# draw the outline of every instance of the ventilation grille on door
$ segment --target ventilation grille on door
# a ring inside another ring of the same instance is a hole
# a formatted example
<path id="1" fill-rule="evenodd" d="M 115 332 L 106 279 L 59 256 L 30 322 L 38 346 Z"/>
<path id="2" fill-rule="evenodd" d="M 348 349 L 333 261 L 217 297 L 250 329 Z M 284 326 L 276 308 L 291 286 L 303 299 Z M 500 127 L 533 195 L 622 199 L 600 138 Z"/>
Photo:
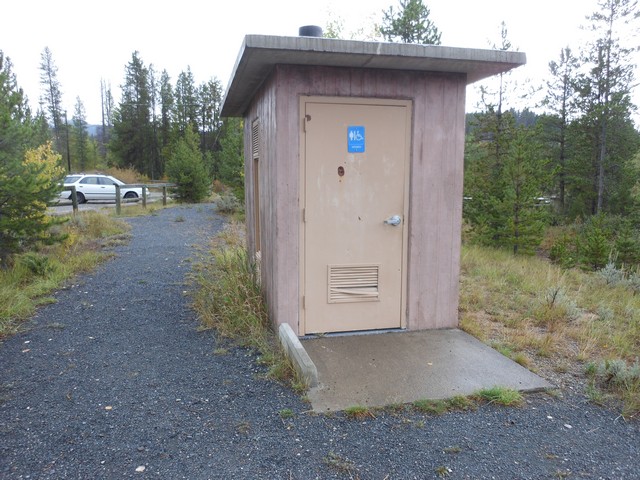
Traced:
<path id="1" fill-rule="evenodd" d="M 360 302 L 379 301 L 379 265 L 369 265 L 328 265 L 328 303 Z"/>

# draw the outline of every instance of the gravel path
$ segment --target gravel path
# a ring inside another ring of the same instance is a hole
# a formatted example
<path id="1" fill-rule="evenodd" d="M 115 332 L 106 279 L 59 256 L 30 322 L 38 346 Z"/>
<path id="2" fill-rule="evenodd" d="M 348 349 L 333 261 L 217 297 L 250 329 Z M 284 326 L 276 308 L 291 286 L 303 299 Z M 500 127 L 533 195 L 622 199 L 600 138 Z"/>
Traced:
<path id="1" fill-rule="evenodd" d="M 261 378 L 262 371 L 251 352 L 221 343 L 212 332 L 197 333 L 197 321 L 187 305 L 185 277 L 196 254 L 195 246 L 221 228 L 223 222 L 211 205 L 165 209 L 151 216 L 130 219 L 133 237 L 129 245 L 115 248 L 116 257 L 55 295 L 58 302 L 41 308 L 25 332 L 6 340 L 0 347 L 0 479 L 102 479 L 121 478 L 202 479 L 424 479 L 444 477 L 455 479 L 640 479 L 640 429 L 637 422 L 627 423 L 615 413 L 592 405 L 576 394 L 555 398 L 543 395 L 528 396 L 524 408 L 508 408 L 486 405 L 475 411 L 432 416 L 411 412 L 379 412 L 364 420 L 351 420 L 340 414 L 330 416 L 310 414 L 308 405 L 286 388 Z M 226 346 L 228 354 L 215 351 Z"/>

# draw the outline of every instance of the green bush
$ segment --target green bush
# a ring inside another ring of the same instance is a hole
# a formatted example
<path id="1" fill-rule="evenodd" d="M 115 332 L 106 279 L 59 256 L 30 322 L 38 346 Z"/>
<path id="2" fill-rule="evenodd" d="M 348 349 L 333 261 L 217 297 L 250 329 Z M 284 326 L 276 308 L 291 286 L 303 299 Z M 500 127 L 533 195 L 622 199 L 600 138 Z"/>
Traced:
<path id="1" fill-rule="evenodd" d="M 179 201 L 193 203 L 197 203 L 205 199 L 209 194 L 210 182 L 206 167 L 198 148 L 197 143 L 197 139 L 191 129 L 186 129 L 184 137 L 177 140 L 172 151 L 171 156 L 167 162 L 166 167 L 166 173 L 170 180 L 177 185 L 176 190 L 176 196 Z"/>
<path id="2" fill-rule="evenodd" d="M 565 268 L 580 266 L 587 269 L 598 271 L 605 269 L 623 270 L 628 275 L 640 267 L 640 230 L 627 218 L 616 216 L 597 215 L 589 218 L 583 223 L 579 221 L 563 228 L 564 234 L 552 243 L 549 249 L 549 257 L 555 263 Z M 612 266 L 607 267 L 611 262 Z"/>
<path id="3" fill-rule="evenodd" d="M 59 165 L 60 155 L 54 152 L 49 143 L 33 149 L 26 150 L 23 155 L 18 153 L 7 158 L 0 157 L 0 268 L 6 268 L 12 255 L 40 242 L 51 243 L 64 239 L 53 234 L 51 228 L 63 221 L 47 215 L 47 204 L 56 196 L 60 188 L 58 184 L 65 172 Z"/>

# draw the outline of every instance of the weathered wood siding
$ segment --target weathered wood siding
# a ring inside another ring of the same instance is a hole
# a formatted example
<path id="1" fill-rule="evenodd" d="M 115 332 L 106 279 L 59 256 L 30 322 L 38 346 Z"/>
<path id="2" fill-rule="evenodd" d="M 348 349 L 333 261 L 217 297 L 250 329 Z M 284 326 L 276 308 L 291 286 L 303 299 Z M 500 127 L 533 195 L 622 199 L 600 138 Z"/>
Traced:
<path id="1" fill-rule="evenodd" d="M 260 179 L 262 283 L 271 317 L 276 324 L 287 323 L 298 333 L 298 317 L 301 295 L 299 280 L 300 237 L 299 232 L 301 219 L 299 137 L 300 123 L 299 100 L 301 95 L 313 95 L 400 99 L 411 99 L 413 103 L 412 150 L 411 155 L 408 262 L 407 283 L 407 328 L 411 330 L 457 327 L 463 173 L 465 77 L 461 75 L 402 71 L 390 71 L 325 67 L 307 67 L 279 65 L 256 95 L 245 117 L 245 174 L 248 239 L 250 251 L 254 250 L 252 177 L 251 152 L 251 124 L 257 117 L 260 122 Z"/>

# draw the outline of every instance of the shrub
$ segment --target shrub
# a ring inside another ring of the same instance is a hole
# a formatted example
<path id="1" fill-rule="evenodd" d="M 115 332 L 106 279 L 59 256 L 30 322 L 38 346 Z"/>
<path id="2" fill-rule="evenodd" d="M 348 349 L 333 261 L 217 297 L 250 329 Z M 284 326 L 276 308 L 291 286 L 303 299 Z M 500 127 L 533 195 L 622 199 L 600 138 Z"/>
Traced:
<path id="1" fill-rule="evenodd" d="M 58 183 L 64 175 L 64 170 L 58 166 L 60 155 L 54 152 L 50 143 L 31 150 L 27 150 L 22 161 L 11 160 L 0 165 L 0 226 L 0 267 L 6 267 L 12 254 L 19 252 L 39 242 L 51 243 L 63 239 L 51 233 L 50 228 L 62 222 L 47 215 L 47 205 L 59 191 Z"/>
<path id="2" fill-rule="evenodd" d="M 197 146 L 197 140 L 194 133 L 188 128 L 185 132 L 185 136 L 179 139 L 172 150 L 172 154 L 166 165 L 166 172 L 170 180 L 177 185 L 176 192 L 177 199 L 184 202 L 195 203 L 202 201 L 209 193 L 210 184 L 207 170 Z"/>
<path id="3" fill-rule="evenodd" d="M 220 213 L 227 214 L 233 214 L 242 209 L 242 204 L 234 194 L 228 193 L 224 193 L 216 202 L 217 208 Z"/>
<path id="4" fill-rule="evenodd" d="M 575 241 L 569 235 L 565 234 L 551 246 L 549 253 L 551 261 L 565 268 L 571 268 L 575 266 L 577 262 L 575 247 Z"/>

